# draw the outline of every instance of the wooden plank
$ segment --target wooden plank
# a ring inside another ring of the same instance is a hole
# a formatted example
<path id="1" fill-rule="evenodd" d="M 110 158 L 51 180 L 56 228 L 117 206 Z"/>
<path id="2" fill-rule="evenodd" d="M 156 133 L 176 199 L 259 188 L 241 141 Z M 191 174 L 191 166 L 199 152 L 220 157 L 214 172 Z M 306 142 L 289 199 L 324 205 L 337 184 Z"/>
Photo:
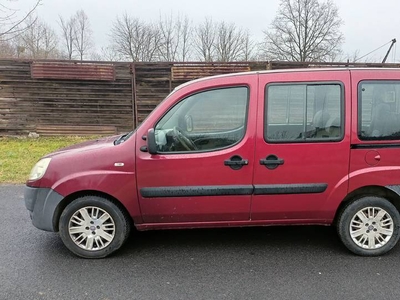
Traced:
<path id="1" fill-rule="evenodd" d="M 102 97 L 98 97 L 102 95 L 72 95 L 65 96 L 61 94 L 55 94 L 52 96 L 43 96 L 39 94 L 37 96 L 28 94 L 18 94 L 18 98 L 24 98 L 19 102 L 23 101 L 31 103 L 37 103 L 42 101 L 44 102 L 57 104 L 59 100 L 60 101 L 66 101 L 71 104 L 81 103 L 84 101 L 86 101 L 98 104 L 105 103 L 105 105 L 112 105 L 119 102 L 123 103 L 127 103 L 130 96 L 130 94 L 114 95 L 105 95 Z M 2 99 L 12 99 L 13 94 L 5 93 L 1 95 L 6 98 Z M 85 98 L 81 97 L 85 96 Z"/>
<path id="2" fill-rule="evenodd" d="M 31 67 L 31 77 L 34 79 L 71 79 L 88 80 L 111 81 L 115 81 L 115 70 L 113 65 L 105 64 L 80 63 L 60 62 L 32 62 Z"/>
<path id="3" fill-rule="evenodd" d="M 115 126 L 88 126 L 90 125 L 82 126 L 60 125 L 36 125 L 36 132 L 40 135 L 48 136 L 55 135 L 95 135 L 100 134 L 102 135 L 109 134 L 109 135 L 118 133 Z"/>
<path id="4" fill-rule="evenodd" d="M 246 64 L 240 65 L 220 64 L 210 65 L 204 65 L 199 64 L 195 65 L 176 65 L 172 67 L 172 80 L 188 80 L 202 77 L 215 75 L 229 73 L 233 73 L 250 71 L 250 67 Z"/>
<path id="5" fill-rule="evenodd" d="M 124 87 L 129 88 L 130 82 L 131 81 L 102 82 L 90 82 L 90 83 L 83 81 L 60 81 L 54 82 L 46 80 L 47 81 L 38 81 L 40 80 L 33 81 L 32 79 L 26 80 L 11 79 L 8 77 L 1 80 L 1 85 L 7 86 L 11 86 L 24 89 L 27 88 L 41 88 L 45 87 L 51 89 L 73 89 L 80 88 L 84 90 L 93 89 L 102 89 L 110 87 L 110 88 L 115 87 L 117 90 Z"/>
<path id="6" fill-rule="evenodd" d="M 121 109 L 125 108 L 127 109 L 131 109 L 131 108 L 128 103 L 127 105 L 125 100 L 120 102 L 120 103 L 116 101 L 112 101 L 112 104 L 108 104 L 104 102 L 94 102 L 92 103 L 88 101 L 84 102 L 81 101 L 81 102 L 73 104 L 76 106 L 79 105 L 79 107 L 87 107 L 88 109 L 92 109 L 99 106 L 102 107 L 112 107 Z M 63 101 L 66 99 L 62 99 L 59 101 L 45 101 L 39 100 L 34 102 L 35 105 L 41 105 L 45 106 L 50 105 L 59 105 L 61 106 L 66 105 L 71 106 L 71 102 Z M 14 105 L 18 105 L 18 110 L 22 109 L 27 108 L 31 111 L 32 104 L 31 100 L 30 102 L 21 102 L 17 104 Z M 0 109 L 12 109 L 9 102 L 4 104 L 1 100 L 0 102 Z M 87 100 L 89 99 L 84 99 Z"/>

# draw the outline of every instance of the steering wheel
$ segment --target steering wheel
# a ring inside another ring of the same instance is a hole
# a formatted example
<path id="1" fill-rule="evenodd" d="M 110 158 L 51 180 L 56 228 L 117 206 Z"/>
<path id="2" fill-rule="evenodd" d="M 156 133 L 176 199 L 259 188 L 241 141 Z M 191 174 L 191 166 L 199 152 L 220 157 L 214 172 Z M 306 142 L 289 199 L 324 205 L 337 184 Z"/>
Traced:
<path id="1" fill-rule="evenodd" d="M 183 131 L 178 127 L 176 125 L 173 129 L 174 136 L 175 136 L 180 143 L 186 150 L 190 151 L 194 150 L 198 150 L 197 146 L 194 143 L 194 142 L 184 135 Z"/>

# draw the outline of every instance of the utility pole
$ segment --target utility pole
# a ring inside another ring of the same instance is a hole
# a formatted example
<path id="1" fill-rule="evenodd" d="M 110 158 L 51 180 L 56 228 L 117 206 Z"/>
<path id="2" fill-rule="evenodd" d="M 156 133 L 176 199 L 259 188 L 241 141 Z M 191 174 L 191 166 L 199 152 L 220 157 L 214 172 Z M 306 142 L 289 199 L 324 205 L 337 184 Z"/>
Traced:
<path id="1" fill-rule="evenodd" d="M 382 62 L 383 63 L 385 63 L 388 56 L 393 46 L 396 42 L 396 41 L 395 37 L 391 42 L 392 42 Z"/>

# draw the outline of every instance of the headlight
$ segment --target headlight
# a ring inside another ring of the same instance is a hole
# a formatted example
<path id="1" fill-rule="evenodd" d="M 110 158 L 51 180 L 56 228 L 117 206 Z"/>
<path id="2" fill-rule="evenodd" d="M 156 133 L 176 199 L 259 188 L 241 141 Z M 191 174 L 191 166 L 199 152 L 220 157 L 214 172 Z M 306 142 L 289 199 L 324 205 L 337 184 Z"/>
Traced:
<path id="1" fill-rule="evenodd" d="M 36 164 L 32 169 L 29 178 L 29 180 L 37 180 L 43 177 L 51 160 L 51 158 L 44 158 L 46 159 L 42 159 L 36 163 Z"/>

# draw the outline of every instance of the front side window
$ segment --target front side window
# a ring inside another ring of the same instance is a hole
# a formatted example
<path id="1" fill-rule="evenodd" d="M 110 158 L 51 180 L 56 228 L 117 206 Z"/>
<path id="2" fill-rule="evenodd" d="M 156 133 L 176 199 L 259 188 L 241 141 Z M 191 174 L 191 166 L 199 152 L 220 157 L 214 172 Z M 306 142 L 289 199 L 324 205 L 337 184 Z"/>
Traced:
<path id="1" fill-rule="evenodd" d="M 390 81 L 367 81 L 359 83 L 358 95 L 359 111 L 358 115 L 359 119 L 358 126 L 358 135 L 361 140 L 395 140 L 400 139 L 400 82 Z"/>
<path id="2" fill-rule="evenodd" d="M 248 87 L 232 87 L 211 90 L 197 93 L 186 98 L 181 101 L 170 110 L 157 124 L 155 128 L 156 141 L 159 152 L 204 151 L 209 151 L 218 149 L 228 147 L 240 141 L 244 137 L 248 102 Z"/>
<path id="3" fill-rule="evenodd" d="M 297 142 L 325 140 L 326 141 L 335 141 L 340 140 L 343 136 L 342 88 L 340 84 L 272 84 L 266 86 L 265 111 L 265 119 L 264 137 L 266 141 L 273 142 Z"/>

